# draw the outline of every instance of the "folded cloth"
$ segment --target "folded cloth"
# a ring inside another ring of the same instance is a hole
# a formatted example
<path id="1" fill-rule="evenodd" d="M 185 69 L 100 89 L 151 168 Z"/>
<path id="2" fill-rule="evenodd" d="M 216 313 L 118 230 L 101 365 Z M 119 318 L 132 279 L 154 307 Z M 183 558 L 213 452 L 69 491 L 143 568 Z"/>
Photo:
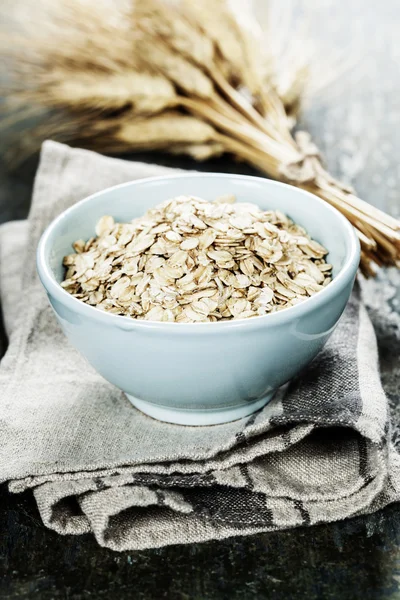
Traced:
<path id="1" fill-rule="evenodd" d="M 99 544 L 121 551 L 208 540 L 337 520 L 377 510 L 400 497 L 399 458 L 389 440 L 388 404 L 380 382 L 374 332 L 357 286 L 335 332 L 325 348 L 304 373 L 279 393 L 263 410 L 243 420 L 212 427 L 184 427 L 157 422 L 133 408 L 123 393 L 101 378 L 68 343 L 58 327 L 35 271 L 34 254 L 40 234 L 53 218 L 76 201 L 97 190 L 121 182 L 172 171 L 161 167 L 111 159 L 51 142 L 44 143 L 28 221 L 3 225 L 0 234 L 0 272 L 2 307 L 10 344 L 0 366 L 0 477 L 16 493 L 32 487 L 44 524 L 60 533 L 75 534 L 93 532 Z"/>

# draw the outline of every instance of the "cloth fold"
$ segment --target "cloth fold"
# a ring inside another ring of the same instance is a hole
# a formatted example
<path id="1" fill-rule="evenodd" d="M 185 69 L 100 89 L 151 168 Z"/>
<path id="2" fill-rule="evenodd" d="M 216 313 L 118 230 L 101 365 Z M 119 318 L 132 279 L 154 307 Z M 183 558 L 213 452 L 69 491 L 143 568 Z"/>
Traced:
<path id="1" fill-rule="evenodd" d="M 10 490 L 17 493 L 32 487 L 44 524 L 60 533 L 75 534 L 93 532 L 99 544 L 117 550 L 150 548 L 179 543 L 188 543 L 336 520 L 376 510 L 400 498 L 400 459 L 389 441 L 390 427 L 387 401 L 380 382 L 375 335 L 357 285 L 337 328 L 326 347 L 302 375 L 283 388 L 263 410 L 243 420 L 214 427 L 182 427 L 158 422 L 136 411 L 121 392 L 102 379 L 68 343 L 58 327 L 35 271 L 34 254 L 41 232 L 55 216 L 81 198 L 110 185 L 175 170 L 104 157 L 51 142 L 44 143 L 28 221 L 6 224 L 0 228 L 0 294 L 9 347 L 0 364 L 0 481 L 9 481 Z"/>

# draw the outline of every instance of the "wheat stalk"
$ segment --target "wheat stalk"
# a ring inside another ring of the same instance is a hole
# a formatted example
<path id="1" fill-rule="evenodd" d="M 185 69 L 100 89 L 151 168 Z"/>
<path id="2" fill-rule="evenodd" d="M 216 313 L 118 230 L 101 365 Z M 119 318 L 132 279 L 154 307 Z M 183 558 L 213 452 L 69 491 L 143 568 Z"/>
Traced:
<path id="1" fill-rule="evenodd" d="M 306 132 L 291 132 L 308 89 L 310 58 L 305 51 L 286 54 L 286 66 L 278 71 L 277 66 L 285 48 L 283 31 L 275 53 L 270 46 L 263 58 L 255 50 L 255 42 L 229 8 L 226 0 L 127 0 L 114 3 L 109 0 L 37 0 L 49 13 L 46 18 L 36 10 L 23 21 L 24 31 L 13 36 L 0 30 L 0 53 L 8 67 L 10 81 L 2 89 L 9 112 L 0 124 L 3 130 L 18 122 L 22 132 L 25 121 L 37 116 L 39 124 L 29 130 L 30 135 L 13 140 L 14 155 L 27 156 L 47 137 L 113 154 L 156 149 L 178 154 L 185 153 L 200 161 L 227 152 L 275 178 L 286 181 L 316 194 L 342 212 L 354 226 L 362 247 L 361 269 L 367 275 L 373 275 L 376 266 L 400 265 L 400 222 L 356 197 L 353 191 L 331 177 L 324 167 L 318 149 Z M 281 24 L 289 20 L 288 10 L 282 5 Z M 320 87 L 330 81 L 329 77 L 320 75 Z M 39 119 L 48 110 L 49 116 Z"/>

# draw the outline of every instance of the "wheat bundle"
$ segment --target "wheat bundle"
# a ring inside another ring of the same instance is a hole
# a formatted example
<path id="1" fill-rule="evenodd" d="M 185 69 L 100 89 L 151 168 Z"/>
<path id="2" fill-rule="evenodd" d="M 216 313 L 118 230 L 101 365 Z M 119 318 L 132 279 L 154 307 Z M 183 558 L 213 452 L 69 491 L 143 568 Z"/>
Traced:
<path id="1" fill-rule="evenodd" d="M 305 131 L 292 132 L 307 81 L 305 65 L 300 65 L 294 77 L 277 78 L 272 55 L 261 55 L 249 33 L 241 26 L 225 0 L 128 0 L 115 3 L 108 0 L 59 0 L 56 4 L 46 0 L 37 0 L 47 11 L 47 20 L 37 10 L 25 22 L 25 30 L 15 36 L 4 33 L 0 36 L 0 53 L 9 63 L 9 80 L 2 90 L 10 116 L 3 120 L 2 128 L 18 120 L 21 129 L 33 117 L 46 116 L 13 146 L 20 157 L 36 150 L 43 139 L 47 137 L 113 154 L 158 148 L 171 153 L 185 153 L 199 160 L 227 153 L 252 165 L 269 176 L 303 188 L 319 196 L 343 213 L 355 227 L 362 249 L 361 268 L 365 275 L 374 275 L 375 266 L 400 265 L 400 222 L 356 197 L 353 190 L 337 181 L 325 170 L 318 149 Z"/>

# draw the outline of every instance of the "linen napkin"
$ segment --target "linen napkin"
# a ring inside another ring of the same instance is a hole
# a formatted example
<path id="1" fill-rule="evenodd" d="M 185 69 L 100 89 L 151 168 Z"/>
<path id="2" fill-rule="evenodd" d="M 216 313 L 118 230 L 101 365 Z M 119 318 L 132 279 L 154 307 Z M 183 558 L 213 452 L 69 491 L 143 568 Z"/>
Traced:
<path id="1" fill-rule="evenodd" d="M 1 298 L 9 346 L 0 366 L 0 481 L 9 481 L 10 490 L 17 493 L 32 487 L 44 524 L 60 533 L 75 534 L 93 532 L 99 544 L 119 551 L 195 542 L 337 520 L 376 510 L 400 498 L 399 457 L 389 441 L 389 407 L 380 382 L 375 334 L 357 286 L 330 342 L 304 373 L 283 389 L 262 411 L 239 421 L 212 427 L 185 427 L 156 422 L 131 406 L 123 393 L 101 378 L 69 344 L 58 327 L 35 271 L 34 256 L 39 236 L 52 219 L 71 204 L 97 190 L 121 182 L 171 171 L 162 167 L 111 159 L 51 142 L 44 143 L 28 221 L 4 225 L 0 231 L 0 268 Z"/>

